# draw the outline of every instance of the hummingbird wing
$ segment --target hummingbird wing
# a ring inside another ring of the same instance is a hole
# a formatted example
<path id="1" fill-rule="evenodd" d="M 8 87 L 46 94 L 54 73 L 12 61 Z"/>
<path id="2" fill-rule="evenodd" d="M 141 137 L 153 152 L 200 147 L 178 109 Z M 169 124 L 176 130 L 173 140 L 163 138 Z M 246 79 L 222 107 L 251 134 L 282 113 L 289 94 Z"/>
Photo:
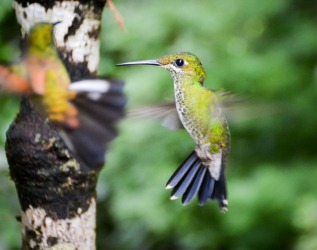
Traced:
<path id="1" fill-rule="evenodd" d="M 156 119 L 161 120 L 161 124 L 162 126 L 171 130 L 184 129 L 184 128 L 179 118 L 176 108 L 175 102 L 167 102 L 162 104 L 150 106 L 146 106 L 134 108 L 129 111 L 128 112 L 128 118 L 141 118 Z"/>
<path id="2" fill-rule="evenodd" d="M 29 80 L 32 86 L 32 92 L 38 95 L 43 95 L 45 92 L 45 88 L 47 71 L 50 67 L 49 68 L 48 62 L 49 60 L 47 58 L 43 59 L 38 56 L 34 56 L 30 55 L 24 60 L 24 65 L 26 65 Z"/>
<path id="3" fill-rule="evenodd" d="M 96 80 L 91 79 L 75 83 L 70 85 L 70 90 L 78 92 L 76 97 L 72 102 L 78 110 L 79 127 L 74 129 L 68 128 L 63 128 L 61 135 L 67 145 L 75 154 L 80 161 L 92 167 L 99 168 L 105 162 L 105 153 L 109 144 L 117 135 L 116 123 L 124 116 L 124 107 L 126 103 L 126 99 L 123 93 L 123 82 L 121 81 L 96 79 Z"/>
<path id="4" fill-rule="evenodd" d="M 22 94 L 27 93 L 31 91 L 30 85 L 23 73 L 24 72 L 23 67 L 23 65 L 20 65 L 16 64 L 18 65 L 13 65 L 9 67 L 1 65 L 0 66 L 0 89 L 5 92 L 9 93 L 18 94 Z"/>
<path id="5" fill-rule="evenodd" d="M 176 107 L 175 101 L 170 101 L 172 102 L 168 102 L 156 105 L 149 106 L 145 106 L 134 108 L 128 111 L 128 118 L 140 118 L 157 119 L 161 120 L 161 125 L 166 128 L 172 130 L 185 129 L 181 121 L 177 112 Z M 219 99 L 221 106 L 225 109 L 231 107 L 242 99 L 228 92 L 218 92 L 217 95 Z"/>
<path id="6" fill-rule="evenodd" d="M 284 103 L 268 103 L 265 101 L 263 101 L 246 96 L 239 95 L 228 92 L 217 92 L 222 107 L 226 115 L 227 119 L 233 122 L 243 122 L 248 121 L 254 119 L 266 117 L 279 114 L 286 111 Z"/>
<path id="7" fill-rule="evenodd" d="M 228 120 L 235 122 L 242 122 L 247 120 L 254 119 L 265 116 L 272 115 L 280 113 L 283 109 L 282 105 L 274 103 L 270 105 L 262 103 L 255 101 L 250 101 L 249 98 L 236 95 L 229 92 L 217 92 L 218 99 L 220 104 L 224 111 Z M 163 127 L 173 130 L 184 129 L 182 124 L 177 113 L 175 101 L 171 101 L 165 103 L 156 105 L 148 106 L 143 106 L 130 109 L 127 114 L 127 118 L 143 118 L 160 120 Z"/>

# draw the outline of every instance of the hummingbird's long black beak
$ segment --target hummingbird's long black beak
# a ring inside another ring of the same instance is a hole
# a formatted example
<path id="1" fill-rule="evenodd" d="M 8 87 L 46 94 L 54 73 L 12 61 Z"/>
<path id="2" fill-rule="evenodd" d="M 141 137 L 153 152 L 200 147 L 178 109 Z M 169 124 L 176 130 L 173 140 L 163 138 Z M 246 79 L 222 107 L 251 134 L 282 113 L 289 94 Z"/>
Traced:
<path id="1" fill-rule="evenodd" d="M 160 62 L 159 64 L 157 60 L 142 60 L 144 61 L 139 61 L 129 62 L 117 64 L 116 66 L 123 66 L 138 65 L 148 65 L 161 66 Z"/>

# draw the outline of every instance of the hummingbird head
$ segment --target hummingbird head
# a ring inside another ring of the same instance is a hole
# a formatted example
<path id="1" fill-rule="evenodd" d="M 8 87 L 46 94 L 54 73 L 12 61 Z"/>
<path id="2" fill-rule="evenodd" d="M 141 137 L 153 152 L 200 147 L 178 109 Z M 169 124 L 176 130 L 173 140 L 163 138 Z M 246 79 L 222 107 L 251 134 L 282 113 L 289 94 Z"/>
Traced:
<path id="1" fill-rule="evenodd" d="M 157 60 L 160 66 L 166 69 L 172 74 L 173 78 L 186 77 L 194 78 L 194 79 L 198 81 L 202 84 L 205 78 L 206 78 L 206 74 L 203 67 L 201 62 L 198 57 L 188 52 L 180 52 L 182 53 L 178 53 L 170 55 L 164 56 L 158 59 Z"/>
<path id="2" fill-rule="evenodd" d="M 204 70 L 201 62 L 198 57 L 188 52 L 180 52 L 182 53 L 177 53 L 165 56 L 155 60 L 150 60 L 130 62 L 119 64 L 117 66 L 141 65 L 151 65 L 160 66 L 168 70 L 172 75 L 174 79 L 178 79 L 182 77 L 188 77 L 203 84 L 204 79 L 206 78 L 206 74 Z"/>
<path id="3" fill-rule="evenodd" d="M 42 50 L 42 51 L 50 47 L 54 44 L 53 35 L 53 29 L 56 24 L 60 23 L 61 22 L 58 22 L 54 23 L 39 23 L 33 26 L 30 32 L 28 40 L 29 47 L 33 49 Z"/>

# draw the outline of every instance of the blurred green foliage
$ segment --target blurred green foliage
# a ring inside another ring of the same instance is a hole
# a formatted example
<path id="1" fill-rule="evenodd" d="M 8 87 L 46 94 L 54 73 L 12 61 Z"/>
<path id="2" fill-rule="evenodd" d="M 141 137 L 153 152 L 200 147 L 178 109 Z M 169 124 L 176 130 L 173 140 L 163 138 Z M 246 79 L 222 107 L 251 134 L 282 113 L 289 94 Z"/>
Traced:
<path id="1" fill-rule="evenodd" d="M 230 119 L 232 146 L 228 170 L 229 210 L 227 214 L 220 213 L 216 203 L 210 202 L 206 207 L 200 207 L 194 202 L 184 207 L 178 201 L 169 201 L 169 191 L 164 190 L 165 183 L 179 163 L 190 153 L 195 145 L 184 131 L 172 132 L 161 127 L 156 121 L 136 120 L 126 120 L 120 126 L 120 136 L 113 144 L 107 156 L 107 165 L 101 174 L 98 186 L 98 249 L 289 249 L 304 250 L 317 249 L 316 235 L 317 231 L 317 146 L 317 116 L 315 111 L 317 96 L 317 70 L 316 1 L 286 0 L 269 0 L 265 1 L 243 0 L 136 1 L 118 0 L 116 4 L 124 18 L 128 32 L 124 32 L 118 28 L 111 12 L 105 8 L 103 22 L 100 73 L 113 75 L 126 81 L 126 90 L 131 106 L 160 103 L 173 98 L 173 88 L 171 76 L 161 68 L 143 66 L 127 68 L 114 68 L 116 63 L 133 60 L 152 59 L 172 52 L 189 51 L 200 57 L 208 74 L 206 86 L 213 89 L 226 90 L 251 99 L 254 110 L 249 112 L 247 108 Z M 0 223 L 0 249 L 17 249 L 20 244 L 19 226 L 14 217 L 19 211 L 18 204 L 13 185 L 9 179 L 7 169 L 0 154 L 1 163 L 0 206 L 0 215 L 7 223 Z M 0 60 L 10 62 L 18 57 L 18 30 L 10 31 L 16 25 L 13 12 L 10 8 L 11 1 L 5 0 L 0 12 Z M 5 131 L 17 109 L 17 101 L 6 97 L 0 97 L 0 120 L 1 142 L 3 146 Z"/>

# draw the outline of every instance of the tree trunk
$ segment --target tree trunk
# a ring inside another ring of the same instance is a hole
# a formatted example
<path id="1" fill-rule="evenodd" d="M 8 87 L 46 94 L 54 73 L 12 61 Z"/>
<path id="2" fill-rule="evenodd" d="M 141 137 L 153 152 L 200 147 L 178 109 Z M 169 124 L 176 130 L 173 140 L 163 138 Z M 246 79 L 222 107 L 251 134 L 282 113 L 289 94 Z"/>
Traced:
<path id="1" fill-rule="evenodd" d="M 14 122 L 10 127 L 7 133 L 6 150 L 11 176 L 15 183 L 22 210 L 20 219 L 22 226 L 22 249 L 95 249 L 95 225 L 96 207 L 95 190 L 99 169 L 84 166 L 79 163 L 60 137 L 57 127 L 46 119 L 38 115 L 27 98 L 22 98 L 20 111 Z M 55 26 L 55 37 L 57 47 L 69 73 L 72 81 L 78 80 L 96 75 L 99 62 L 99 37 L 101 22 L 101 16 L 105 1 L 91 0 L 69 1 L 45 0 L 16 0 L 13 5 L 16 12 L 16 16 L 21 28 L 22 41 L 21 45 L 23 50 L 25 38 L 33 25 L 39 22 L 52 22 L 61 21 L 59 25 Z"/>

